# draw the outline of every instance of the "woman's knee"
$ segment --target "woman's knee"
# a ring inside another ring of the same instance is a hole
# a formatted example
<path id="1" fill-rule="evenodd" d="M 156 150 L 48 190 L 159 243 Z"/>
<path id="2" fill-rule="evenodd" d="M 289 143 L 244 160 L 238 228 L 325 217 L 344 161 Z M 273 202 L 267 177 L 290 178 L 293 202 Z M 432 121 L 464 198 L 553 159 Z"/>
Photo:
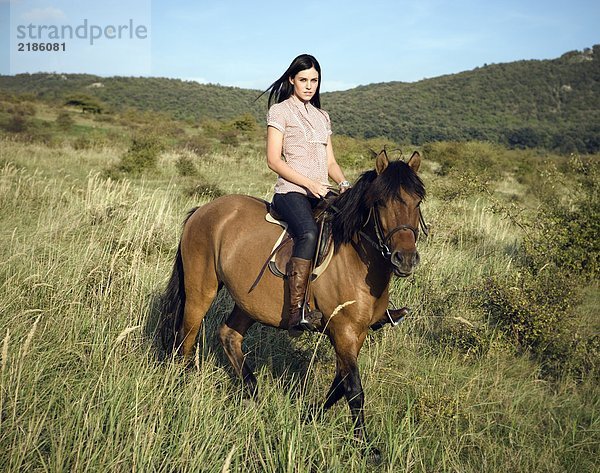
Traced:
<path id="1" fill-rule="evenodd" d="M 315 254 L 318 236 L 316 229 L 315 230 L 307 230 L 297 236 L 295 240 L 294 247 L 294 256 L 299 257 L 305 259 L 312 259 Z"/>
<path id="2" fill-rule="evenodd" d="M 303 242 L 306 245 L 313 248 L 316 246 L 317 242 L 318 234 L 316 226 L 313 230 L 313 228 L 305 230 L 305 231 L 298 236 L 298 240 Z"/>

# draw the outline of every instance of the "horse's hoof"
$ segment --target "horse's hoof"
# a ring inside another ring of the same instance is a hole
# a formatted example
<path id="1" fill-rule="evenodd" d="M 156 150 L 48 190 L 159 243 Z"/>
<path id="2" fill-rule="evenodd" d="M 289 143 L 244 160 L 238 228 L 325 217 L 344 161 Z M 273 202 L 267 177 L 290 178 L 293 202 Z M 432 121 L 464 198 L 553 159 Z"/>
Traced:
<path id="1" fill-rule="evenodd" d="M 241 406 L 246 409 L 255 408 L 256 405 L 253 399 L 246 398 L 242 398 L 240 402 Z"/>
<path id="2" fill-rule="evenodd" d="M 294 325 L 296 326 L 289 327 L 288 330 L 288 334 L 290 338 L 296 338 L 301 336 L 304 331 L 299 325 Z"/>
<path id="3" fill-rule="evenodd" d="M 318 331 L 317 327 L 312 323 L 308 321 L 302 321 L 297 324 L 293 326 L 288 328 L 288 333 L 291 338 L 295 338 L 300 336 L 304 332 L 314 332 Z"/>
<path id="4" fill-rule="evenodd" d="M 381 451 L 377 448 L 375 447 L 366 447 L 364 453 L 365 457 L 367 458 L 368 462 L 374 465 L 380 465 L 383 461 L 383 455 Z"/>

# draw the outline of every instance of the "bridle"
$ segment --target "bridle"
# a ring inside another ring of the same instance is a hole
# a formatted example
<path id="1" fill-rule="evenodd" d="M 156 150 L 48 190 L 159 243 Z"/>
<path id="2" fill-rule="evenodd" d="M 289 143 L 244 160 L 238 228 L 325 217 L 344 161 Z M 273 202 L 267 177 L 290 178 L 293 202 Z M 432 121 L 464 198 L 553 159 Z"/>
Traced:
<path id="1" fill-rule="evenodd" d="M 377 239 L 377 243 L 362 230 L 359 231 L 359 235 L 372 245 L 375 249 L 379 251 L 383 257 L 391 262 L 391 259 L 393 252 L 388 245 L 394 235 L 400 231 L 410 230 L 413 234 L 416 242 L 419 235 L 419 230 L 420 229 L 408 224 L 402 224 L 395 227 L 386 234 L 383 230 L 381 223 L 381 219 L 378 206 L 373 206 L 370 210 L 365 226 L 373 218 L 375 234 Z M 420 207 L 419 208 L 419 225 L 423 231 L 423 234 L 427 237 L 429 233 L 428 229 L 423 217 Z"/>

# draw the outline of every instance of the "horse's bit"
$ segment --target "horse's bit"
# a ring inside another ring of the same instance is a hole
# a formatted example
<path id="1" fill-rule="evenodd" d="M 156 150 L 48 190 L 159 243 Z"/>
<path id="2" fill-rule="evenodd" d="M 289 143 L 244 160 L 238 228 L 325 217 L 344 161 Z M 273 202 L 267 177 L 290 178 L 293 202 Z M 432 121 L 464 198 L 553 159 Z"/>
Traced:
<path id="1" fill-rule="evenodd" d="M 416 242 L 418 238 L 419 229 L 407 224 L 398 225 L 389 231 L 387 235 L 383 231 L 378 207 L 375 206 L 370 209 L 369 217 L 367 220 L 367 224 L 373 214 L 374 225 L 377 242 L 374 242 L 366 233 L 361 230 L 359 234 L 380 252 L 385 259 L 391 260 L 392 252 L 388 245 L 393 235 L 399 231 L 410 230 L 413 234 Z M 419 225 L 423 231 L 423 234 L 427 237 L 429 233 L 428 229 L 423 217 L 420 207 L 419 208 Z"/>

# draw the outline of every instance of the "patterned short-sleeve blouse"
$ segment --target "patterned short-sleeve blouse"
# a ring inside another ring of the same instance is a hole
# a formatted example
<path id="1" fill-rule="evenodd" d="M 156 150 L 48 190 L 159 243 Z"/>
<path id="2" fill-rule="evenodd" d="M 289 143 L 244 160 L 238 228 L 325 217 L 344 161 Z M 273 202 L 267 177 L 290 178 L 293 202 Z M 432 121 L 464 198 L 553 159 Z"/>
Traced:
<path id="1" fill-rule="evenodd" d="M 329 115 L 324 111 L 308 103 L 306 104 L 293 95 L 291 97 L 270 107 L 267 117 L 267 125 L 272 126 L 283 133 L 283 147 L 282 154 L 288 165 L 301 174 L 313 180 L 324 184 L 328 184 L 328 176 L 326 148 L 329 136 L 332 132 Z M 307 195 L 306 189 L 286 180 L 280 176 L 275 185 L 275 193 L 298 192 Z"/>

